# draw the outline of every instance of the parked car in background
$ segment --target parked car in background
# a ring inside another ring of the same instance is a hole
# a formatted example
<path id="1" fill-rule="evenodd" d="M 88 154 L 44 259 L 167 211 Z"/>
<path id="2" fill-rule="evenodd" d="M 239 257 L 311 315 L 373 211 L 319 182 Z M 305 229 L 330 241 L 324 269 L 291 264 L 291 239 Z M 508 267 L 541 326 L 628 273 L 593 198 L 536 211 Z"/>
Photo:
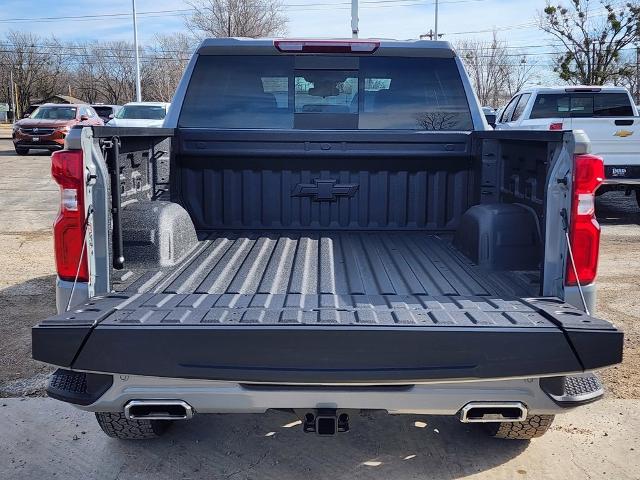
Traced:
<path id="1" fill-rule="evenodd" d="M 166 115 L 170 104 L 163 102 L 131 102 L 124 105 L 117 113 L 107 124 L 108 126 L 119 127 L 162 127 Z"/>
<path id="2" fill-rule="evenodd" d="M 495 127 L 496 119 L 496 109 L 495 111 L 492 107 L 486 106 L 481 108 L 483 109 L 482 110 L 487 122 L 490 126 Z"/>
<path id="3" fill-rule="evenodd" d="M 91 105 L 97 113 L 100 118 L 102 119 L 105 124 L 113 118 L 123 107 L 119 105 L 97 104 Z"/>
<path id="4" fill-rule="evenodd" d="M 18 121 L 13 126 L 12 138 L 17 155 L 26 155 L 30 149 L 39 149 L 58 150 L 63 148 L 66 135 L 74 125 L 100 126 L 105 124 L 91 106 L 80 104 L 44 104 L 37 108 L 33 113 Z"/>
<path id="5" fill-rule="evenodd" d="M 627 89 L 620 87 L 582 86 L 578 87 L 536 88 L 524 90 L 513 97 L 498 120 L 496 128 L 501 129 L 572 130 L 583 130 L 590 139 L 592 153 L 603 157 L 605 165 L 605 182 L 599 189 L 598 194 L 613 190 L 623 190 L 628 193 L 635 192 L 636 199 L 640 207 L 640 120 L 637 107 Z"/>

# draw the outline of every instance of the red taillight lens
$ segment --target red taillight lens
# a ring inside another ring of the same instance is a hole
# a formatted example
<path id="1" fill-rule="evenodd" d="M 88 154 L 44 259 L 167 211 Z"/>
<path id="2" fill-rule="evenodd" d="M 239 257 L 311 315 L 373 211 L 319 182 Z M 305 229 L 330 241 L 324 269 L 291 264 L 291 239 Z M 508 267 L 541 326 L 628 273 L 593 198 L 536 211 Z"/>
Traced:
<path id="1" fill-rule="evenodd" d="M 564 129 L 563 128 L 563 124 L 562 122 L 559 122 L 555 123 L 551 123 L 549 127 L 549 130 L 555 131 Z"/>
<path id="2" fill-rule="evenodd" d="M 54 244 L 56 263 L 58 275 L 63 280 L 74 281 L 77 274 L 77 280 L 85 282 L 89 279 L 86 249 L 84 245 L 85 226 L 84 189 L 85 188 L 83 157 L 81 150 L 62 150 L 52 154 L 52 164 L 51 171 L 54 179 L 60 187 L 61 199 L 59 212 L 54 224 Z"/>
<path id="3" fill-rule="evenodd" d="M 379 47 L 380 43 L 376 41 L 358 40 L 346 40 L 342 41 L 338 40 L 275 40 L 274 45 L 276 49 L 282 52 L 295 53 L 295 52 L 302 53 L 374 53 Z"/>
<path id="4" fill-rule="evenodd" d="M 576 155 L 574 162 L 572 205 L 571 219 L 569 229 L 569 237 L 572 249 L 574 265 L 572 265 L 570 259 L 567 263 L 566 285 L 578 285 L 578 279 L 581 285 L 592 283 L 596 278 L 599 253 L 600 227 L 595 217 L 595 192 L 604 180 L 604 166 L 602 158 L 594 155 Z"/>

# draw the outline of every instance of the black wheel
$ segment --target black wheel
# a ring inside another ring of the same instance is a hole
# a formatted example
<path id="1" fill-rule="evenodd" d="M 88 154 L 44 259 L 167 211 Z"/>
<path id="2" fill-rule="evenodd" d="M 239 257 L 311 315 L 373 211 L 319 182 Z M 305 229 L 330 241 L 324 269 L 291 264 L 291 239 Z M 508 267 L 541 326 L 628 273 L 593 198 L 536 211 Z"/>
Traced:
<path id="1" fill-rule="evenodd" d="M 501 439 L 524 440 L 528 440 L 539 437 L 546 433 L 553 421 L 555 415 L 533 415 L 528 417 L 522 422 L 511 422 L 489 423 L 483 425 L 490 436 Z"/>
<path id="2" fill-rule="evenodd" d="M 29 151 L 29 149 L 27 148 L 19 147 L 15 147 L 16 154 L 19 155 L 27 155 Z"/>
<path id="3" fill-rule="evenodd" d="M 125 417 L 123 413 L 111 413 L 99 412 L 95 414 L 99 425 L 105 434 L 111 437 L 121 439 L 135 440 L 156 438 L 162 435 L 170 425 L 170 421 L 156 420 L 130 420 Z"/>

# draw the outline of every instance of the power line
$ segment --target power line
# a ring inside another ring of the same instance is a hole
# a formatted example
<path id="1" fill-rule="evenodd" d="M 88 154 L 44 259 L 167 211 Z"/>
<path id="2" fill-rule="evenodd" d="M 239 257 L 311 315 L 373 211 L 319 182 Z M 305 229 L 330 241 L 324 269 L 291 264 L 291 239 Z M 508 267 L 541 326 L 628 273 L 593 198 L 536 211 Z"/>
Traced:
<path id="1" fill-rule="evenodd" d="M 131 13 L 115 13 L 73 16 L 55 17 L 28 17 L 4 19 L 0 19 L 0 23 L 18 23 L 22 22 L 39 23 L 52 23 L 66 21 L 96 21 L 105 18 L 117 19 L 121 18 L 129 20 Z M 364 0 L 360 2 L 362 8 L 377 8 L 415 6 L 427 6 L 434 5 L 435 1 L 423 2 L 417 2 L 410 0 Z M 535 21 L 515 25 L 501 26 L 495 26 L 489 29 L 482 29 L 478 30 L 446 32 L 446 36 L 486 33 L 497 31 L 524 29 L 528 29 L 539 26 Z M 288 8 L 299 8 L 309 11 L 314 11 L 341 8 L 350 8 L 350 2 L 339 2 L 335 3 L 323 3 L 299 4 L 293 3 L 283 5 Z M 191 7 L 190 9 L 176 9 L 139 12 L 138 15 L 147 18 L 155 18 L 165 16 L 184 16 L 197 10 Z M 454 4 L 483 2 L 488 0 L 440 0 L 439 4 Z M 605 8 L 590 12 L 591 16 L 598 16 L 607 15 L 609 11 Z M 614 9 L 619 8 L 626 4 L 625 2 L 611 5 Z M 518 48 L 513 45 L 507 48 Z M 538 46 L 532 46 L 529 48 L 538 48 Z"/>
<path id="2" fill-rule="evenodd" d="M 480 33 L 490 33 L 496 31 L 523 29 L 533 28 L 539 26 L 537 21 L 523 23 L 509 26 L 494 26 L 493 28 L 480 30 L 468 31 L 448 32 L 444 35 L 460 35 Z M 605 16 L 609 14 L 608 10 L 605 8 L 600 8 L 588 14 L 590 18 Z M 614 9 L 621 8 L 628 3 L 624 1 L 610 6 Z"/>
<path id="3" fill-rule="evenodd" d="M 516 49 L 520 51 L 506 55 L 515 57 L 555 55 L 559 52 L 531 52 L 522 49 L 537 49 L 551 47 L 563 47 L 563 43 L 558 41 L 554 43 L 531 45 L 498 45 L 502 49 Z M 50 49 L 82 50 L 95 51 L 113 51 L 114 47 L 93 45 L 85 46 L 67 44 L 30 44 L 27 48 Z M 448 32 L 447 35 L 456 35 L 491 32 L 498 30 L 525 28 L 537 24 L 533 21 L 507 27 L 494 27 L 490 29 L 461 32 Z M 105 16 L 109 17 L 123 15 L 130 17 L 130 13 L 124 14 L 112 14 L 87 15 L 72 17 L 41 17 L 41 19 L 76 19 L 101 17 Z M 161 50 L 160 54 L 176 54 L 191 55 L 193 50 Z M 366 0 L 362 3 L 380 4 L 385 3 L 401 3 L 407 0 Z M 137 15 L 170 12 L 180 12 L 189 11 L 194 9 L 181 9 L 177 10 L 164 10 L 141 12 Z M 487 0 L 441 0 L 441 3 L 463 3 L 485 1 Z M 63 53 L 57 52 L 53 55 L 76 56 L 91 56 L 91 54 L 73 54 L 69 52 Z M 20 46 L 15 44 L 0 41 L 0 45 L 10 48 Z M 480 43 L 480 48 L 491 48 L 492 42 Z M 117 50 L 135 52 L 134 48 L 123 48 L 119 45 Z M 460 47 L 457 51 L 473 51 L 477 49 Z M 599 9 L 594 12 L 601 12 L 608 13 L 607 9 Z M 307 4 L 310 5 L 342 5 L 337 4 Z M 119 55 L 111 55 L 115 58 L 119 57 L 126 58 Z M 480 58 L 488 58 L 492 55 L 485 55 Z M 148 55 L 153 55 L 153 51 L 145 53 Z M 25 19 L 11 19 L 5 21 L 16 20 L 27 20 Z M 287 4 L 291 6 L 296 6 L 301 4 Z M 592 16 L 602 16 L 596 13 Z M 424 1 L 421 5 L 427 5 Z M 29 21 L 35 21 L 32 17 Z"/>
<path id="4" fill-rule="evenodd" d="M 125 47 L 120 44 L 115 46 L 103 46 L 91 44 L 86 45 L 54 44 L 35 44 L 21 45 L 14 43 L 0 41 L 0 46 L 5 47 L 4 53 L 15 52 L 9 48 L 21 48 L 30 49 L 32 53 L 54 55 L 77 56 L 93 56 L 93 52 L 112 52 L 116 50 L 123 52 L 135 52 L 135 48 L 131 48 Z M 558 51 L 548 51 L 542 52 L 536 51 L 532 52 L 525 50 L 528 48 L 535 48 L 562 47 L 562 43 L 547 43 L 549 44 L 531 45 L 498 45 L 495 49 L 517 49 L 520 51 L 509 53 L 503 55 L 516 57 L 527 56 L 556 55 Z M 490 50 L 494 47 L 492 42 L 483 42 L 478 44 L 478 48 L 472 47 L 467 48 L 463 47 L 454 47 L 457 52 L 476 51 L 480 48 Z M 194 50 L 177 50 L 159 49 L 157 52 L 161 54 L 176 54 L 191 55 Z M 152 49 L 142 52 L 148 56 L 153 56 L 156 51 Z M 90 53 L 82 53 L 66 52 L 63 50 L 79 50 L 82 52 L 87 51 Z M 625 47 L 620 51 L 631 50 L 636 47 Z M 488 54 L 481 56 L 487 58 L 493 56 Z M 111 55 L 117 57 L 121 55 Z M 33 51 L 37 49 L 40 51 Z"/>
<path id="5" fill-rule="evenodd" d="M 67 16 L 35 17 L 20 17 L 16 18 L 0 19 L 0 23 L 19 23 L 23 22 L 36 23 L 47 23 L 61 21 L 93 21 L 105 18 L 116 18 L 123 17 L 128 19 L 131 15 L 130 11 L 129 12 L 111 13 L 87 15 Z M 368 8 L 377 8 L 384 7 L 387 3 L 391 6 L 427 6 L 434 5 L 436 1 L 422 2 L 411 0 L 365 0 L 360 2 L 361 5 L 375 5 Z M 350 7 L 351 2 L 338 2 L 336 3 L 287 4 L 282 5 L 286 8 L 295 8 L 317 10 L 315 7 L 324 7 L 323 10 L 331 9 L 334 7 Z M 147 11 L 137 13 L 138 16 L 173 16 L 177 14 L 186 14 L 198 11 L 195 7 L 186 9 L 178 9 Z M 450 4 L 473 3 L 483 2 L 488 0 L 441 0 L 439 4 Z"/>

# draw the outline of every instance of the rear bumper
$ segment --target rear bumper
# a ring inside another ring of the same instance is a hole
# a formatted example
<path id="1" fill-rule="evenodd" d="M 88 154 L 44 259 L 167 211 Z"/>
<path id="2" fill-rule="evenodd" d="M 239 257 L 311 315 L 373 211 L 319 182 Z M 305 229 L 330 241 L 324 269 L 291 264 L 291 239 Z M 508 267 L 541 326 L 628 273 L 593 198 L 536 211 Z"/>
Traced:
<path id="1" fill-rule="evenodd" d="M 522 402 L 530 412 L 537 414 L 556 414 L 567 410 L 543 391 L 538 378 L 487 381 L 479 382 L 434 382 L 426 384 L 399 386 L 342 386 L 338 387 L 322 386 L 253 385 L 228 382 L 136 376 L 114 376 L 111 387 L 90 405 L 75 404 L 85 411 L 121 412 L 130 400 L 143 400 L 178 399 L 187 403 L 199 414 L 218 413 L 263 413 L 270 409 L 308 409 L 325 408 L 367 410 L 382 410 L 392 414 L 456 415 L 469 402 Z"/>
<path id="2" fill-rule="evenodd" d="M 70 369 L 128 375 L 276 384 L 397 384 L 439 381 L 548 376 L 587 371 L 621 362 L 623 334 L 609 323 L 589 316 L 557 299 L 491 299 L 479 297 L 427 297 L 420 300 L 420 308 L 411 309 L 415 298 L 402 296 L 403 306 L 373 310 L 369 307 L 349 307 L 320 309 L 249 307 L 256 297 L 243 295 L 228 296 L 229 307 L 223 308 L 221 297 L 215 307 L 205 308 L 205 302 L 213 302 L 215 296 L 201 295 L 144 294 L 131 296 L 115 295 L 90 301 L 87 305 L 44 321 L 32 330 L 33 359 Z M 370 297 L 369 302 L 376 304 L 382 301 Z"/>
<path id="3" fill-rule="evenodd" d="M 52 134 L 39 136 L 24 134 L 18 131 L 13 133 L 13 142 L 15 147 L 30 148 L 38 148 L 54 150 L 64 148 L 65 134 L 56 130 Z M 34 142 L 34 138 L 38 138 L 38 140 Z"/>

